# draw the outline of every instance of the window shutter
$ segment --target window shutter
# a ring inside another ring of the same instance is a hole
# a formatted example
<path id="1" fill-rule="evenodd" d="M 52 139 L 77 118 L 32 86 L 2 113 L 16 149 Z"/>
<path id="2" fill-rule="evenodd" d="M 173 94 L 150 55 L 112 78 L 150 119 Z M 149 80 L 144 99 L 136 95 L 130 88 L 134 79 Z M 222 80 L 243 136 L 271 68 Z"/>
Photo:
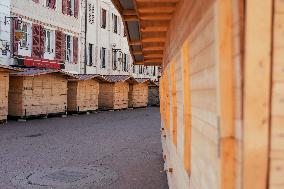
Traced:
<path id="1" fill-rule="evenodd" d="M 74 15 L 77 19 L 78 18 L 79 12 L 79 0 L 74 0 L 74 5 L 75 3 L 74 8 Z"/>
<path id="2" fill-rule="evenodd" d="M 62 12 L 63 14 L 67 14 L 68 10 L 67 12 L 67 6 L 68 2 L 67 4 L 68 0 L 62 0 Z"/>
<path id="3" fill-rule="evenodd" d="M 18 19 L 14 19 L 13 22 L 13 48 L 12 46 L 13 50 L 13 54 L 16 55 L 18 55 L 18 49 L 19 41 L 16 40 L 15 31 L 19 29 L 20 25 L 19 24 Z"/>
<path id="4" fill-rule="evenodd" d="M 78 62 L 78 38 L 77 37 L 73 37 L 73 61 L 76 65 Z"/>
<path id="5" fill-rule="evenodd" d="M 56 4 L 56 0 L 51 0 L 51 3 L 50 8 L 55 9 Z"/>
<path id="6" fill-rule="evenodd" d="M 63 44 L 63 38 L 64 34 L 60 31 L 57 30 L 55 33 L 56 37 L 55 35 L 55 59 L 61 61 L 65 60 L 64 59 L 64 55 L 63 57 L 64 54 L 62 53 L 62 49 L 64 49 Z"/>
<path id="7" fill-rule="evenodd" d="M 33 24 L 32 27 L 32 57 L 35 58 L 42 58 L 41 43 L 41 26 L 37 24 Z"/>
<path id="8" fill-rule="evenodd" d="M 45 46 L 45 38 L 44 27 L 40 25 L 40 54 L 41 58 L 44 58 Z"/>

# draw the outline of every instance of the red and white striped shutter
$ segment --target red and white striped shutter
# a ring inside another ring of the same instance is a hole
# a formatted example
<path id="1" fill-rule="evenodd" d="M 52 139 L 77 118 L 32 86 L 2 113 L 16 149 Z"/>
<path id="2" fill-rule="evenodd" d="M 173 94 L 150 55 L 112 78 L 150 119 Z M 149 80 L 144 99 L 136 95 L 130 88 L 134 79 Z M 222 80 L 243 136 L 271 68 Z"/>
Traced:
<path id="1" fill-rule="evenodd" d="M 33 24 L 32 27 L 32 57 L 35 58 L 41 58 L 41 48 L 40 44 L 41 40 L 41 26 L 37 24 Z"/>
<path id="2" fill-rule="evenodd" d="M 44 57 L 45 45 L 45 35 L 43 26 L 40 26 L 40 55 L 42 59 Z"/>
<path id="3" fill-rule="evenodd" d="M 63 57 L 62 59 L 62 40 L 63 34 L 62 32 L 57 30 L 56 32 L 55 30 L 55 59 L 61 61 L 62 61 Z"/>
<path id="4" fill-rule="evenodd" d="M 75 3 L 74 8 L 74 15 L 77 19 L 78 18 L 79 12 L 79 0 L 74 0 L 74 5 Z"/>
<path id="5" fill-rule="evenodd" d="M 77 64 L 78 62 L 78 38 L 77 37 L 73 37 L 73 63 Z"/>
<path id="6" fill-rule="evenodd" d="M 51 4 L 50 8 L 55 9 L 56 5 L 56 0 L 51 0 Z"/>
<path id="7" fill-rule="evenodd" d="M 19 19 L 15 19 L 14 21 L 13 19 L 13 48 L 12 46 L 13 50 L 13 54 L 16 55 L 18 55 L 18 51 L 19 41 L 16 40 L 16 38 L 15 34 L 16 30 L 18 30 L 20 26 L 18 20 Z"/>
<path id="8" fill-rule="evenodd" d="M 68 9 L 67 6 L 68 8 L 68 0 L 62 0 L 62 12 L 63 14 L 67 14 L 68 10 L 67 12 Z"/>

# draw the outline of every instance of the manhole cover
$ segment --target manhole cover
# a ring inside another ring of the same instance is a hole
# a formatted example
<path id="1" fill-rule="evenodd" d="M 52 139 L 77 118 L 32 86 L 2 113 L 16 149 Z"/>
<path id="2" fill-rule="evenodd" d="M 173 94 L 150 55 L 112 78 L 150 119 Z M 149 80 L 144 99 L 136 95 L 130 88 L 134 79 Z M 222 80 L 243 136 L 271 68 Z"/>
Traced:
<path id="1" fill-rule="evenodd" d="M 112 184 L 119 178 L 117 172 L 107 167 L 96 166 L 90 167 L 92 166 L 88 167 L 80 168 L 72 167 L 57 169 L 50 169 L 36 172 L 32 173 L 24 173 L 15 177 L 11 180 L 14 185 L 18 188 L 31 189 L 39 189 L 46 188 L 51 189 L 49 188 L 56 189 L 76 189 L 89 187 L 94 188 L 105 188 L 104 186 Z"/>

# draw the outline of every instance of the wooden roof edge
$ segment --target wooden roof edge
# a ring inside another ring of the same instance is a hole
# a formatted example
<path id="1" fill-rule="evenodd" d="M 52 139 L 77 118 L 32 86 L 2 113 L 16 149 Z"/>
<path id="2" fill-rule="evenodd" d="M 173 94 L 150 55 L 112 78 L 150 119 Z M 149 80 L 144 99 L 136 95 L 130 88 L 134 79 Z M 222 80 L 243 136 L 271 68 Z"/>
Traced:
<path id="1" fill-rule="evenodd" d="M 2 69 L 8 72 L 17 72 L 21 71 L 21 69 L 14 67 L 6 65 L 1 64 L 1 61 L 0 64 L 0 69 Z"/>

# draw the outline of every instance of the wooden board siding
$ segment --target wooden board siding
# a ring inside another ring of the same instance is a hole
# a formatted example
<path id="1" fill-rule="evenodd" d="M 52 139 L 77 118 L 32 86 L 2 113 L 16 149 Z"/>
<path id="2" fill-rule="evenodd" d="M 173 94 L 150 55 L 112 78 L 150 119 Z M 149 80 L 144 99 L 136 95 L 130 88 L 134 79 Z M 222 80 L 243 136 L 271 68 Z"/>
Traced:
<path id="1" fill-rule="evenodd" d="M 97 110 L 98 108 L 99 85 L 98 81 L 94 80 L 95 79 L 91 79 L 89 80 L 73 81 L 69 81 L 68 84 L 68 103 L 67 110 L 70 111 L 84 111 Z"/>
<path id="2" fill-rule="evenodd" d="M 99 108 L 104 109 L 123 109 L 128 108 L 128 101 L 129 83 L 127 82 L 119 82 L 115 83 L 100 83 L 99 88 Z"/>
<path id="3" fill-rule="evenodd" d="M 273 67 L 271 99 L 271 143 L 270 152 L 269 189 L 280 189 L 284 188 L 284 132 L 284 2 L 280 0 L 275 0 L 274 9 L 274 25 L 273 31 L 274 29 L 273 38 Z"/>
<path id="4" fill-rule="evenodd" d="M 129 93 L 132 93 L 128 96 L 130 96 L 129 101 L 129 107 L 135 107 L 133 108 L 140 107 L 146 107 L 148 104 L 148 82 L 144 82 L 144 83 L 135 84 L 131 85 L 129 85 Z"/>
<path id="5" fill-rule="evenodd" d="M 5 71 L 0 68 L 0 121 L 2 121 L 7 120 L 8 110 L 8 100 L 9 82 L 9 73 Z"/>
<path id="6" fill-rule="evenodd" d="M 235 120 L 235 108 L 232 104 L 242 102 L 235 102 L 235 91 L 234 87 L 235 77 L 234 73 L 235 67 L 231 66 L 231 83 L 225 82 L 222 73 L 229 68 L 221 67 L 221 61 L 225 67 L 228 60 L 234 61 L 233 41 L 223 44 L 224 39 L 232 39 L 234 26 L 232 16 L 230 22 L 224 21 L 222 15 L 219 16 L 221 9 L 225 15 L 231 12 L 227 10 L 234 7 L 229 3 L 222 7 L 214 1 L 199 2 L 193 1 L 180 3 L 174 17 L 171 22 L 167 38 L 164 65 L 164 72 L 162 78 L 163 89 L 162 93 L 165 98 L 164 105 L 170 104 L 171 110 L 168 117 L 166 111 L 160 110 L 164 114 L 162 123 L 167 124 L 168 118 L 171 123 L 175 120 L 172 116 L 176 116 L 177 120 L 177 146 L 174 145 L 172 132 L 175 124 L 169 124 L 170 128 L 165 130 L 166 140 L 162 137 L 164 153 L 166 154 L 166 161 L 165 165 L 168 170 L 172 168 L 173 172 L 168 174 L 168 179 L 170 188 L 208 188 L 212 189 L 227 188 L 234 188 L 235 184 L 235 163 L 235 154 L 227 151 L 234 148 Z M 177 102 L 177 113 L 173 112 L 173 105 L 175 100 L 173 88 L 176 88 Z M 226 87 L 231 90 L 231 98 L 224 98 Z M 222 34 L 223 29 L 228 26 L 232 28 L 231 33 Z M 232 109 L 230 113 L 225 111 L 225 105 Z M 223 48 L 231 52 L 225 55 L 222 53 Z M 223 100 L 230 100 L 230 104 L 219 100 L 221 96 Z M 167 94 L 164 94 L 168 86 L 167 92 L 170 96 L 169 99 L 166 98 Z M 189 83 L 183 81 L 182 77 L 189 79 Z M 175 69 L 174 75 L 173 72 L 167 77 L 169 71 Z M 190 69 L 181 69 L 190 64 Z M 240 66 L 240 61 L 236 62 L 236 66 Z M 228 153 L 231 155 L 229 159 L 226 155 Z M 232 163 L 228 166 L 228 160 Z M 175 68 L 172 66 L 175 61 Z M 222 136 L 225 140 L 220 140 Z M 178 35 L 175 31 L 179 30 Z M 228 25 L 219 25 L 223 23 Z M 220 122 L 221 118 L 225 120 Z M 191 23 L 187 25 L 183 23 Z M 229 124 L 227 120 L 231 120 Z"/>
<path id="7" fill-rule="evenodd" d="M 67 79 L 59 75 L 55 74 L 47 74 L 43 75 L 38 75 L 33 77 L 29 76 L 25 77 L 19 76 L 10 76 L 9 105 L 9 116 L 26 116 L 56 113 L 62 113 L 66 111 L 67 105 Z"/>
<path id="8" fill-rule="evenodd" d="M 159 86 L 149 86 L 148 91 L 148 105 L 153 106 L 158 106 L 160 105 L 159 90 Z"/>

